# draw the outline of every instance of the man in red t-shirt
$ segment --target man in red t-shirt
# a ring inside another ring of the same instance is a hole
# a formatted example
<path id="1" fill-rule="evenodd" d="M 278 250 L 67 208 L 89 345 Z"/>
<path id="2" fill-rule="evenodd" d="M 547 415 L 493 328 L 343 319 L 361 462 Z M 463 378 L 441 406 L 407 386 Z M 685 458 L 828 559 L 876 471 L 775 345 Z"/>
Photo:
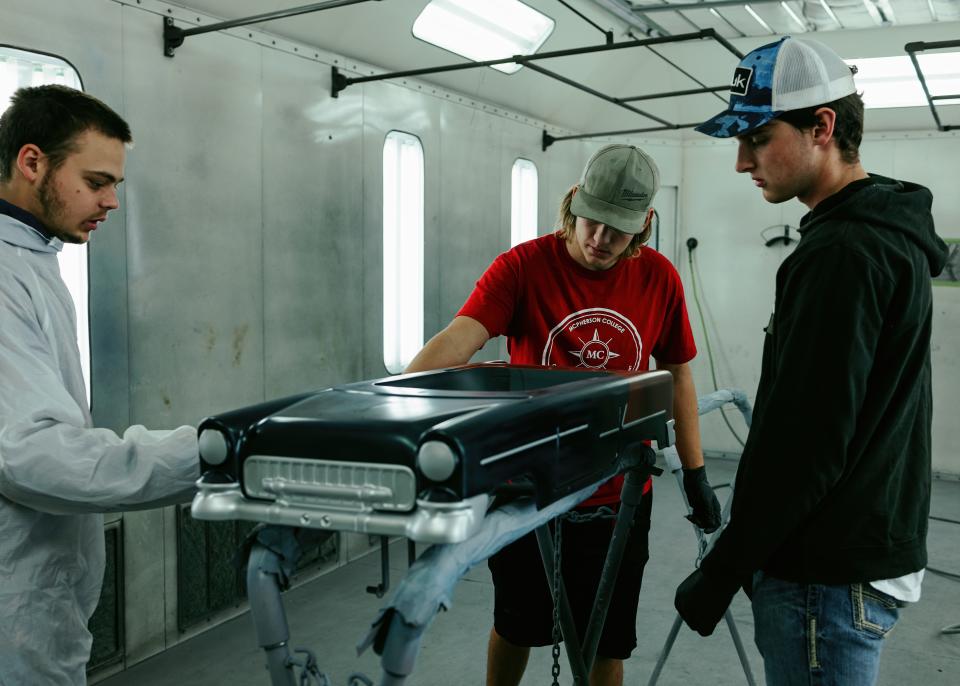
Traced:
<path id="1" fill-rule="evenodd" d="M 653 160 L 636 146 L 608 145 L 590 157 L 580 183 L 570 189 L 561 203 L 557 232 L 521 244 L 495 259 L 453 321 L 427 343 L 405 371 L 414 372 L 463 364 L 493 336 L 506 335 L 512 363 L 591 369 L 647 370 L 652 355 L 659 369 L 669 370 L 674 377 L 677 448 L 684 470 L 684 487 L 693 510 L 692 521 L 709 532 L 718 528 L 720 507 L 707 481 L 701 454 L 696 394 L 688 363 L 696 354 L 679 276 L 669 260 L 644 245 L 651 233 L 652 201 L 659 186 L 659 172 Z M 495 616 L 488 649 L 487 686 L 516 686 L 524 673 L 530 647 L 552 644 L 552 603 L 534 535 L 529 534 L 489 559 L 495 590 Z M 636 615 L 643 568 L 647 560 L 652 492 L 648 481 L 632 529 L 591 674 L 591 685 L 620 686 L 623 678 L 623 663 L 636 645 Z M 579 634 L 583 635 L 613 529 L 611 519 L 598 519 L 563 527 L 561 568 Z M 605 483 L 579 508 L 618 507 L 622 476 Z"/>

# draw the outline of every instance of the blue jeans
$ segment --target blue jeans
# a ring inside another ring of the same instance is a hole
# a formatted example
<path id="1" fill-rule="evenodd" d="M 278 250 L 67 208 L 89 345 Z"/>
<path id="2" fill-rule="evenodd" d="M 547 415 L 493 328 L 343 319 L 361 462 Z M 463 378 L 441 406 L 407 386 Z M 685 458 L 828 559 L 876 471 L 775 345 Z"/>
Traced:
<path id="1" fill-rule="evenodd" d="M 873 686 L 876 682 L 884 637 L 898 621 L 900 602 L 865 583 L 835 585 L 802 584 L 786 581 L 757 572 L 754 577 L 752 604 L 755 621 L 755 642 L 763 658 L 767 686 Z"/>

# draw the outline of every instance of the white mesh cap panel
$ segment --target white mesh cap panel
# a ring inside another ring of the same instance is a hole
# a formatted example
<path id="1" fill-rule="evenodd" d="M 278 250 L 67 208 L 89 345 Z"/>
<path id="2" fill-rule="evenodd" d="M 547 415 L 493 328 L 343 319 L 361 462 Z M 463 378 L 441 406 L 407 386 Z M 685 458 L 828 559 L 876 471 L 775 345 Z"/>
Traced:
<path id="1" fill-rule="evenodd" d="M 791 38 L 783 42 L 778 53 L 773 76 L 772 107 L 773 111 L 789 111 L 827 103 L 856 92 L 853 76 L 848 65 L 828 47 L 816 41 Z"/>

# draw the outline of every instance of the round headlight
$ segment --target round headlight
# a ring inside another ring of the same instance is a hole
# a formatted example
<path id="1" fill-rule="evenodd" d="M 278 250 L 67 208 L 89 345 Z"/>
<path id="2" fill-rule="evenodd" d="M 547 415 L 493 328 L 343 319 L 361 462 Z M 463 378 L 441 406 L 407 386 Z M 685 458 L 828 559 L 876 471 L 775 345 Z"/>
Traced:
<path id="1" fill-rule="evenodd" d="M 229 453 L 229 450 L 226 439 L 222 432 L 216 429 L 204 429 L 199 436 L 199 452 L 202 459 L 209 464 L 214 465 L 220 465 L 225 461 Z"/>
<path id="2" fill-rule="evenodd" d="M 435 439 L 422 444 L 417 455 L 417 465 L 421 473 L 430 480 L 438 482 L 444 481 L 452 475 L 458 463 L 458 457 L 447 443 Z"/>

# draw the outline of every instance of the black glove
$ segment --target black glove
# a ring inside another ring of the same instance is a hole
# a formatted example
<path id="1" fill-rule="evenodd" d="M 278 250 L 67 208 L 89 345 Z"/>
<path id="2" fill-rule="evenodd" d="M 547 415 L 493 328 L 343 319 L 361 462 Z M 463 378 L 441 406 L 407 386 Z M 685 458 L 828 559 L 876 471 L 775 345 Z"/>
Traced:
<path id="1" fill-rule="evenodd" d="M 731 579 L 712 577 L 697 569 L 680 584 L 675 594 L 675 607 L 682 618 L 690 627 L 702 636 L 708 636 L 712 634 L 717 624 L 724 615 L 739 587 L 739 583 Z"/>
<path id="2" fill-rule="evenodd" d="M 683 468 L 683 485 L 688 503 L 692 509 L 692 514 L 687 515 L 687 519 L 708 533 L 712 533 L 719 528 L 721 521 L 721 508 L 719 502 L 707 480 L 705 466 L 691 469 Z"/>

